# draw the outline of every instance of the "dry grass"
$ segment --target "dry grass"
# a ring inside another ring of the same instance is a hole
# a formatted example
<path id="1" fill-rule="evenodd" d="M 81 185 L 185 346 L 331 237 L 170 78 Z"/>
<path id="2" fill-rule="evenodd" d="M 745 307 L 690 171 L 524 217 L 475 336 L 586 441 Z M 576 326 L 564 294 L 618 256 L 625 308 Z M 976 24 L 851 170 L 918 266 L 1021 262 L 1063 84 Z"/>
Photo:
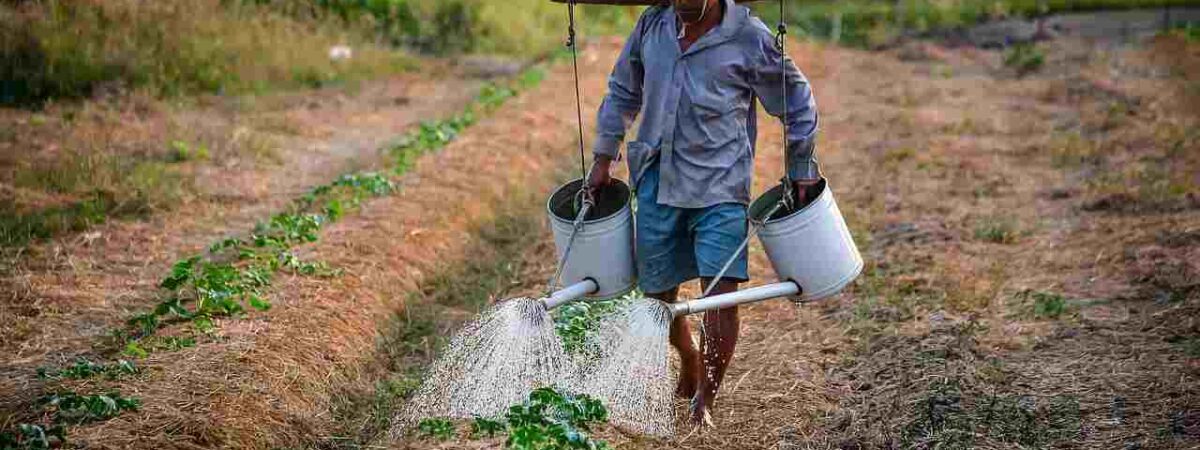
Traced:
<path id="1" fill-rule="evenodd" d="M 570 88 L 562 68 L 540 88 L 511 102 L 440 153 L 421 159 L 407 177 L 398 195 L 367 204 L 360 215 L 346 219 L 327 231 L 322 241 L 305 253 L 345 270 L 346 275 L 333 281 L 299 278 L 280 283 L 281 289 L 273 297 L 274 310 L 256 319 L 221 323 L 221 339 L 173 354 L 153 357 L 146 362 L 156 375 L 123 389 L 144 399 L 144 413 L 70 431 L 72 436 L 96 446 L 155 445 L 194 445 L 256 448 L 331 444 L 348 427 L 330 416 L 344 400 L 345 390 L 370 390 L 379 375 L 371 370 L 377 337 L 393 315 L 405 308 L 410 293 L 447 263 L 472 256 L 465 253 L 472 227 L 492 216 L 505 199 L 523 192 L 549 191 L 558 165 L 573 149 L 571 103 L 544 103 L 536 100 Z M 593 54 L 582 62 L 596 68 L 612 63 Z M 588 84 L 602 83 L 602 71 L 592 69 Z M 600 98 L 590 98 L 594 109 Z"/>
<path id="2" fill-rule="evenodd" d="M 1123 160 L 1169 172 L 1197 170 L 1190 157 L 1174 152 L 1163 130 L 1195 119 L 1189 112 L 1159 106 L 1174 102 L 1159 81 L 1157 91 L 1140 90 L 1137 120 L 1121 120 L 1119 115 L 1135 113 L 1108 109 L 1113 94 L 1099 90 L 1033 104 L 1013 103 L 1023 91 L 1053 80 L 990 82 L 980 89 L 962 89 L 952 80 L 924 82 L 949 87 L 954 96 L 934 95 L 921 106 L 942 108 L 942 116 L 982 117 L 972 109 L 991 104 L 994 126 L 914 145 L 969 176 L 934 171 L 931 180 L 883 179 L 903 185 L 898 200 L 915 203 L 895 210 L 876 231 L 885 248 L 871 250 L 879 278 L 867 273 L 850 295 L 855 308 L 838 314 L 858 341 L 856 358 L 841 367 L 832 384 L 844 386 L 844 396 L 804 448 L 1007 448 L 1013 445 L 1106 448 L 1124 445 L 1183 448 L 1195 437 L 1195 419 L 1188 414 L 1200 403 L 1200 391 L 1159 385 L 1160 379 L 1196 380 L 1193 363 L 1165 342 L 1196 333 L 1194 320 L 1151 328 L 1146 321 L 1196 307 L 1193 284 L 1182 280 L 1200 273 L 1179 259 L 1196 251 L 1186 236 L 1167 231 L 1196 218 L 1188 209 L 1139 206 L 1139 216 L 1106 217 L 1087 212 L 1090 197 L 1103 195 L 1081 179 L 1079 171 L 1109 170 Z M 1164 196 L 1183 202 L 1196 185 L 1148 194 L 1144 177 L 1124 176 L 1110 183 L 1132 203 L 1158 205 Z M 1055 319 L 1040 315 L 1020 291 L 1031 287 L 1067 290 L 1066 312 Z M 899 120 L 900 129 L 854 139 L 906 141 L 921 134 L 922 121 Z M 973 235 L 987 242 L 976 244 L 941 238 L 940 229 L 929 222 L 961 227 L 977 224 Z M 895 173 L 895 157 L 873 153 L 880 173 Z M 1058 137 L 1064 123 L 1075 123 L 1085 140 Z M 880 176 L 867 176 L 859 189 L 871 190 Z M 1078 108 L 1083 117 L 1066 122 L 1068 108 Z M 960 189 L 992 182 L 984 173 L 1003 182 L 979 189 Z M 970 190 L 976 198 L 953 195 Z M 893 195 L 885 182 L 885 202 Z M 862 116 L 881 115 L 857 109 Z M 995 247 L 996 242 L 1019 250 Z M 1016 230 L 1021 239 L 1007 238 Z"/>

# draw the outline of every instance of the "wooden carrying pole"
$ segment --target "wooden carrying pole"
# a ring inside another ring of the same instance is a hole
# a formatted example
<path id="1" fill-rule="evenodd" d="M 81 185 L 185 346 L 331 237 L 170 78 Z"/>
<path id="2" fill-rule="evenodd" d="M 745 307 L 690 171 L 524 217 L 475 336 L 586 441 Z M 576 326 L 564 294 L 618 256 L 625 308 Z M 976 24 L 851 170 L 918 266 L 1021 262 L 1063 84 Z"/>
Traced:
<path id="1" fill-rule="evenodd" d="M 670 4 L 670 0 L 575 0 L 575 4 L 594 4 L 617 5 L 665 5 Z M 758 1 L 760 0 L 734 0 L 738 3 L 744 3 Z M 550 0 L 557 3 L 569 3 L 571 0 Z"/>

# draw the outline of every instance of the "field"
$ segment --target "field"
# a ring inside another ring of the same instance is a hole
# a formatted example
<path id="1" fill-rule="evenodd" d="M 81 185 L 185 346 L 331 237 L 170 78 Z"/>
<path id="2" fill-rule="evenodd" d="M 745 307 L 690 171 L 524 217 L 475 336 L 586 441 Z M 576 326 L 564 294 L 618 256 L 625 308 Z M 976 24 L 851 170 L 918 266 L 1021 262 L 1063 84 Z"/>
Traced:
<path id="1" fill-rule="evenodd" d="M 557 55 L 480 78 L 475 67 L 443 54 L 393 50 L 371 22 L 355 33 L 355 46 L 378 45 L 359 81 L 273 89 L 248 94 L 162 93 L 143 87 L 77 102 L 0 110 L 0 180 L 5 204 L 0 312 L 0 431 L 34 449 L 36 433 L 62 434 L 68 444 L 96 448 L 483 448 L 504 443 L 429 432 L 390 437 L 387 427 L 449 335 L 489 302 L 540 293 L 553 271 L 553 247 L 543 212 L 544 196 L 578 170 L 571 64 Z M 744 308 L 740 344 L 715 410 L 715 429 L 692 431 L 677 402 L 678 436 L 658 441 L 600 425 L 595 435 L 617 448 L 1096 448 L 1194 449 L 1200 441 L 1200 86 L 1200 43 L 1191 27 L 1128 39 L 1083 39 L 1071 35 L 997 50 L 908 38 L 870 49 L 805 39 L 790 42 L 791 55 L 812 81 L 823 120 L 818 155 L 867 265 L 861 277 L 837 299 L 801 306 L 774 300 Z M 589 128 L 622 39 L 590 37 L 579 58 L 585 119 Z M 783 159 L 772 119 L 763 116 L 756 170 L 756 193 L 777 177 Z M 753 285 L 774 278 L 761 248 L 751 250 Z M 261 2 L 252 8 L 277 7 L 278 20 L 327 22 L 284 7 L 291 2 Z M 508 54 L 503 39 L 488 39 L 479 52 Z"/>

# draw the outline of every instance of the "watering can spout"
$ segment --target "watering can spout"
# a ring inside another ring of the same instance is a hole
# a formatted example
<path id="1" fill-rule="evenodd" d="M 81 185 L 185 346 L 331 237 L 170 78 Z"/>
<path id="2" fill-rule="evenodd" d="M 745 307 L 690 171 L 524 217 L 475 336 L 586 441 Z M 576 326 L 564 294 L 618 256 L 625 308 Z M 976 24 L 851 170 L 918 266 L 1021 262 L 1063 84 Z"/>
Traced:
<path id="1" fill-rule="evenodd" d="M 595 280 L 586 277 L 584 280 L 566 287 L 563 289 L 552 293 L 548 296 L 541 299 L 547 310 L 550 310 L 598 291 L 599 287 Z"/>
<path id="2" fill-rule="evenodd" d="M 667 305 L 673 317 L 677 317 L 707 311 L 720 309 L 732 306 L 768 300 L 774 298 L 792 296 L 800 293 L 801 289 L 797 284 L 791 281 L 782 282 L 765 285 L 725 294 L 707 297 L 695 300 Z"/>

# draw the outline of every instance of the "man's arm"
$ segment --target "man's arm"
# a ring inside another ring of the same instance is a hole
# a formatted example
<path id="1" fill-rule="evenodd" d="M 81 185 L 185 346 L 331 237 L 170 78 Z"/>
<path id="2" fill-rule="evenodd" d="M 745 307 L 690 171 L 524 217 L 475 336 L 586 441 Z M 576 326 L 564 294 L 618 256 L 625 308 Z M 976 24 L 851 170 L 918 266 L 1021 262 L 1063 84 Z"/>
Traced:
<path id="1" fill-rule="evenodd" d="M 787 137 L 786 168 L 789 178 L 801 186 L 813 185 L 820 179 L 820 172 L 814 155 L 818 121 L 816 103 L 807 79 L 789 58 L 781 65 L 784 55 L 775 47 L 773 38 L 765 28 L 752 60 L 754 64 L 751 74 L 750 85 L 768 113 L 782 120 L 784 110 L 783 87 L 786 82 L 787 89 L 787 120 L 785 124 Z"/>
<path id="2" fill-rule="evenodd" d="M 642 36 L 649 10 L 639 22 L 627 40 L 609 78 L 608 91 L 598 111 L 596 138 L 593 147 L 595 166 L 588 181 L 589 189 L 595 189 L 610 183 L 609 170 L 612 161 L 618 158 L 620 146 L 624 141 L 626 130 L 636 118 L 642 106 L 642 88 L 644 72 L 641 56 Z"/>

